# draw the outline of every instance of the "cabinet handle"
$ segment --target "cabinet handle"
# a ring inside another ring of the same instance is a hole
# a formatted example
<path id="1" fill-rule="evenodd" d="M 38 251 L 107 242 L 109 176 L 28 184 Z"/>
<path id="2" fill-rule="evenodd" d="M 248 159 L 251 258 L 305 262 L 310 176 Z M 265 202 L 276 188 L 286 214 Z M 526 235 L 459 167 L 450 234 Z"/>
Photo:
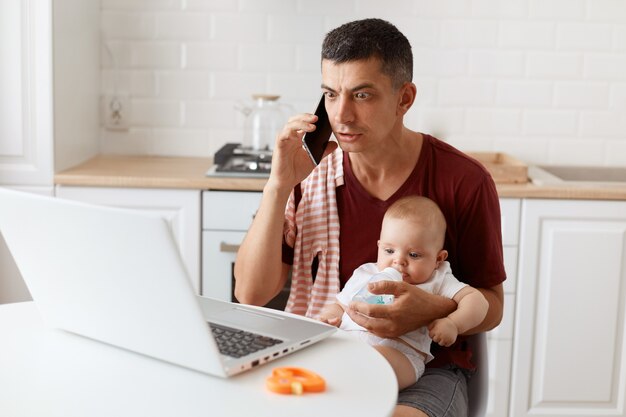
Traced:
<path id="1" fill-rule="evenodd" d="M 240 245 L 234 244 L 229 244 L 224 242 L 220 242 L 220 252 L 237 253 L 239 249 Z"/>

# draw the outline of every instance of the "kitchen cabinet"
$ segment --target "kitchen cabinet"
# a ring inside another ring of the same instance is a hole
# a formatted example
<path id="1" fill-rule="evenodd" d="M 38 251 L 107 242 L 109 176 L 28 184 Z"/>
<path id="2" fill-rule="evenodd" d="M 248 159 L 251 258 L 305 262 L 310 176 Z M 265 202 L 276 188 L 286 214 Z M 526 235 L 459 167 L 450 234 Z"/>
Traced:
<path id="1" fill-rule="evenodd" d="M 85 187 L 56 185 L 56 197 L 88 202 L 95 204 L 140 210 L 160 214 L 169 224 L 187 270 L 190 279 L 197 293 L 200 294 L 200 249 L 201 211 L 200 190 L 176 189 L 150 189 L 103 187 Z"/>
<path id="2" fill-rule="evenodd" d="M 501 417 L 507 415 L 509 403 L 509 394 L 512 348 L 514 336 L 513 327 L 515 312 L 515 308 L 519 238 L 519 228 L 521 204 L 521 200 L 514 198 L 501 198 L 500 200 L 503 247 L 505 267 L 507 278 L 503 285 L 504 289 L 504 312 L 501 324 L 487 334 L 489 366 L 489 394 L 486 413 L 487 417 Z"/>
<path id="3" fill-rule="evenodd" d="M 626 287 L 626 201 L 593 201 L 526 199 L 522 204 L 519 275 L 512 368 L 511 401 L 510 414 L 517 417 L 530 416 L 623 416 L 626 393 L 626 345 L 625 341 Z"/>
<path id="4" fill-rule="evenodd" d="M 99 98 L 100 78 L 99 45 L 100 0 L 1 0 L 0 5 L 0 108 L 0 185 L 50 195 L 54 192 L 53 176 L 55 171 L 77 164 L 97 152 L 99 136 Z M 31 298 L 0 235 L 0 303 L 23 301 Z"/>
<path id="5" fill-rule="evenodd" d="M 228 301 L 236 301 L 233 294 L 234 286 L 234 278 L 233 271 L 237 253 L 239 246 L 252 222 L 260 203 L 262 192 L 224 191 L 209 190 L 203 192 L 203 213 L 202 250 L 202 295 Z M 290 280 L 283 290 L 265 306 L 271 308 L 284 309 L 289 293 Z"/>

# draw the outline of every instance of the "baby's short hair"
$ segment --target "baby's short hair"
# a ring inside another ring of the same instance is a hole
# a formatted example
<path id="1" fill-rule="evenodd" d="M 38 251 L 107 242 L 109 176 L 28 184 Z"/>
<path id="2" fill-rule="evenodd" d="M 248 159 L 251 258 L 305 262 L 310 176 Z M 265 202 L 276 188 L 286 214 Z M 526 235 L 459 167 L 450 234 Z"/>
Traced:
<path id="1" fill-rule="evenodd" d="M 437 204 L 432 200 L 424 196 L 412 195 L 401 198 L 392 204 L 387 210 L 384 217 L 387 218 L 392 218 L 414 222 L 424 227 L 429 227 L 440 241 L 442 248 L 445 239 L 446 223 L 445 217 Z"/>

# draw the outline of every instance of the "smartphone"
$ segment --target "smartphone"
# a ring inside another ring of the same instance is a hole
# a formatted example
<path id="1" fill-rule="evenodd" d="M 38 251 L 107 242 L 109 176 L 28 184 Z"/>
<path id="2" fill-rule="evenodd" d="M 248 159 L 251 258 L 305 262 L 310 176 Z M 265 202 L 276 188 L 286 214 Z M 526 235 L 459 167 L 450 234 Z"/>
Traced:
<path id="1" fill-rule="evenodd" d="M 303 145 L 309 156 L 316 166 L 320 163 L 327 144 L 332 133 L 332 129 L 330 124 L 328 115 L 325 108 L 325 97 L 323 94 L 314 113 L 318 118 L 315 131 L 310 132 L 306 132 L 302 139 Z"/>

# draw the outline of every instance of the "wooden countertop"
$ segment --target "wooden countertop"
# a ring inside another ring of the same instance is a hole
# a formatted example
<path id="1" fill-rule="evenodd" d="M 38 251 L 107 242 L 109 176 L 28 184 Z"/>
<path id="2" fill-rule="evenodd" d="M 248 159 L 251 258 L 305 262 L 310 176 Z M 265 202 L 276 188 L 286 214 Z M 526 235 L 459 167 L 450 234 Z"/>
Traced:
<path id="1" fill-rule="evenodd" d="M 138 188 L 161 188 L 204 189 L 262 191 L 266 179 L 258 178 L 208 177 L 204 174 L 212 165 L 212 158 L 168 157 L 133 156 L 99 155 L 81 164 L 56 174 L 54 180 L 56 184 L 64 185 L 81 186 L 121 187 Z"/>
<path id="2" fill-rule="evenodd" d="M 240 191 L 262 191 L 266 178 L 207 177 L 205 173 L 212 165 L 212 158 L 165 157 L 99 155 L 81 164 L 56 174 L 54 183 L 61 185 L 142 188 L 165 188 L 231 190 Z M 588 199 L 607 200 L 626 200 L 626 186 L 615 186 L 568 184 L 560 185 L 536 185 L 530 182 L 525 184 L 496 184 L 499 197 L 523 198 Z"/>

